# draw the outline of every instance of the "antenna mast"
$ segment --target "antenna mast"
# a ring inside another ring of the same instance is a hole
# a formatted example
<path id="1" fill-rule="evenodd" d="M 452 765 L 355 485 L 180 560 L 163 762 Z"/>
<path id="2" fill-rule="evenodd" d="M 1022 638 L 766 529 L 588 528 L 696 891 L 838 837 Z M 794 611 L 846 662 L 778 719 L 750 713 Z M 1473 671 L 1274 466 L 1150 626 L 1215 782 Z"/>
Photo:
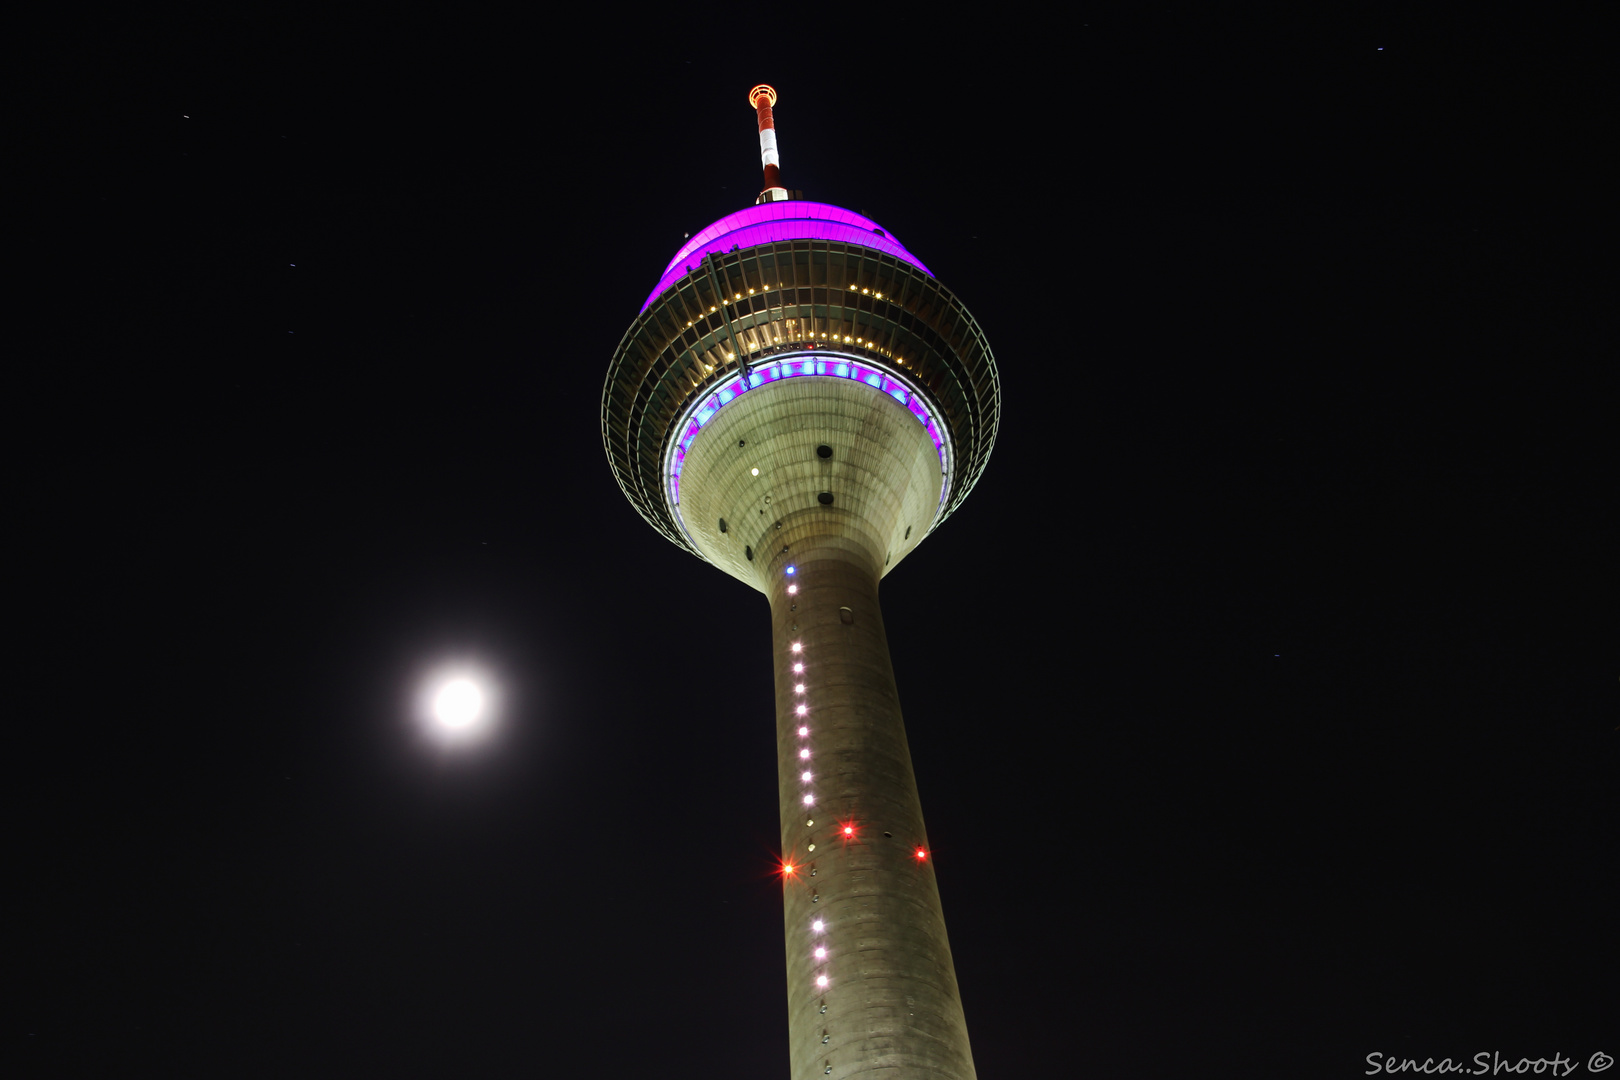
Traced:
<path id="1" fill-rule="evenodd" d="M 756 205 L 770 202 L 787 200 L 796 196 L 780 184 L 779 156 L 777 148 L 772 109 L 778 98 L 777 92 L 770 85 L 760 84 L 749 91 L 749 104 L 756 110 L 765 187 L 756 199 Z"/>

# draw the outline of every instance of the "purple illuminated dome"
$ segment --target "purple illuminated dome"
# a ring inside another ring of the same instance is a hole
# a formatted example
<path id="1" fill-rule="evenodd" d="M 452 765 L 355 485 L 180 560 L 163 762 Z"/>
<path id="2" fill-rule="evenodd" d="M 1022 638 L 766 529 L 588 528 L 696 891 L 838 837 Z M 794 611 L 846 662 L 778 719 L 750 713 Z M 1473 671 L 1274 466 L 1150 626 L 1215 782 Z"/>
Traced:
<path id="1" fill-rule="evenodd" d="M 667 265 L 661 279 L 641 307 L 644 312 L 672 283 L 696 269 L 706 255 L 780 241 L 816 239 L 858 245 L 896 257 L 933 277 L 928 268 L 876 222 L 860 214 L 825 203 L 795 200 L 760 204 L 725 216 L 690 238 Z"/>
<path id="2" fill-rule="evenodd" d="M 603 439 L 617 479 L 636 509 L 668 539 L 702 557 L 682 518 L 682 473 L 693 441 L 728 405 L 801 379 L 838 379 L 866 385 L 912 419 L 931 441 L 943 472 L 936 513 L 911 540 L 919 540 L 948 517 L 973 487 L 988 460 L 999 421 L 1000 385 L 988 344 L 972 316 L 919 259 L 871 218 L 829 204 L 790 198 L 763 202 L 720 219 L 690 238 L 672 258 L 620 344 L 603 390 Z"/>

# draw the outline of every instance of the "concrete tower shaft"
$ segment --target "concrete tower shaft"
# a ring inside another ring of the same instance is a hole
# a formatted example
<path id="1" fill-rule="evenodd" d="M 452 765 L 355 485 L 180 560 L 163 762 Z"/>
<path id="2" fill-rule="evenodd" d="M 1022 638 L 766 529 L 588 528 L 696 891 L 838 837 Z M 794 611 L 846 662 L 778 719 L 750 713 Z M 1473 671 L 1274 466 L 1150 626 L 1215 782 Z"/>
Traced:
<path id="1" fill-rule="evenodd" d="M 806 543 L 770 592 L 775 670 L 782 851 L 793 872 L 784 874 L 784 935 L 787 970 L 791 1075 L 795 1080 L 829 1077 L 907 1080 L 970 1080 L 976 1075 L 878 598 L 878 566 L 857 546 Z"/>
<path id="2" fill-rule="evenodd" d="M 975 1074 L 879 603 L 879 578 L 931 527 L 946 482 L 941 450 L 914 414 L 891 393 L 847 377 L 810 374 L 764 383 L 722 407 L 690 443 L 681 477 L 681 511 L 695 545 L 716 566 L 764 591 L 771 602 L 783 863 L 784 913 L 792 1076 L 797 1080 L 829 1076 L 966 1080 Z M 799 354 L 777 365 L 814 365 L 836 373 L 842 358 Z"/>
<path id="3" fill-rule="evenodd" d="M 786 865 L 784 902 L 792 1077 L 923 1077 L 964 1080 L 975 1075 L 878 599 L 879 580 L 931 527 L 948 488 L 948 451 L 898 396 L 911 393 L 848 356 L 815 350 L 774 357 L 753 388 L 721 406 L 684 446 L 678 514 L 702 556 L 771 599 L 782 845 Z M 878 386 L 851 376 L 864 371 Z"/>

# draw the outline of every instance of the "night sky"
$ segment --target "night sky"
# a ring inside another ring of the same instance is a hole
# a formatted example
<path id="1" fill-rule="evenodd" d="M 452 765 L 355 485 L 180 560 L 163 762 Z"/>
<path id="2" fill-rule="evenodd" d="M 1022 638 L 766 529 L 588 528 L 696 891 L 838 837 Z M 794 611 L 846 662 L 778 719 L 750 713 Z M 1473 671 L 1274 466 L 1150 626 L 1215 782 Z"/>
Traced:
<path id="1" fill-rule="evenodd" d="M 1270 28 L 1058 15 L 1024 26 L 882 22 L 823 8 L 638 28 L 468 21 L 405 12 L 304 25 L 212 9 L 88 26 L 36 44 L 18 168 L 42 179 L 46 255 L 20 294 L 36 343 L 12 355 L 14 589 L 13 667 L 27 689 L 13 729 L 12 1028 L 40 1074 L 785 1079 L 788 1066 L 768 609 L 763 597 L 666 542 L 636 516 L 609 473 L 597 418 L 608 359 L 684 235 L 752 202 L 761 180 L 748 87 L 772 82 L 786 185 L 876 218 L 964 300 L 996 350 L 1005 402 L 989 469 L 960 510 L 883 584 L 884 613 L 980 1077 L 1363 1076 L 1368 1053 L 1451 1058 L 1616 1055 L 1617 757 L 1613 415 L 1590 423 L 1614 360 L 1612 260 L 1598 264 L 1601 69 L 1529 30 L 1354 20 Z M 460 753 L 424 744 L 412 716 L 423 678 L 454 660 L 483 665 L 505 699 L 497 737 Z"/>

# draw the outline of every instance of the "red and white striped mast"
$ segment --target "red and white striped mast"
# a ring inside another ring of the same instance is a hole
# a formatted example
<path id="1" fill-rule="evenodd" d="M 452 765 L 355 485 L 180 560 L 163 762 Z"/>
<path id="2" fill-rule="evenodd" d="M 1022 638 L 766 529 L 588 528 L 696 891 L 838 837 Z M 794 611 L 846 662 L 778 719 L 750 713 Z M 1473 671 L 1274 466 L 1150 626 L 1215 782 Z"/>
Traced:
<path id="1" fill-rule="evenodd" d="M 778 98 L 777 92 L 770 85 L 760 84 L 749 91 L 749 103 L 756 110 L 764 179 L 764 188 L 756 200 L 756 205 L 768 202 L 787 200 L 791 198 L 789 191 L 780 185 L 779 158 L 776 141 L 772 109 Z"/>

